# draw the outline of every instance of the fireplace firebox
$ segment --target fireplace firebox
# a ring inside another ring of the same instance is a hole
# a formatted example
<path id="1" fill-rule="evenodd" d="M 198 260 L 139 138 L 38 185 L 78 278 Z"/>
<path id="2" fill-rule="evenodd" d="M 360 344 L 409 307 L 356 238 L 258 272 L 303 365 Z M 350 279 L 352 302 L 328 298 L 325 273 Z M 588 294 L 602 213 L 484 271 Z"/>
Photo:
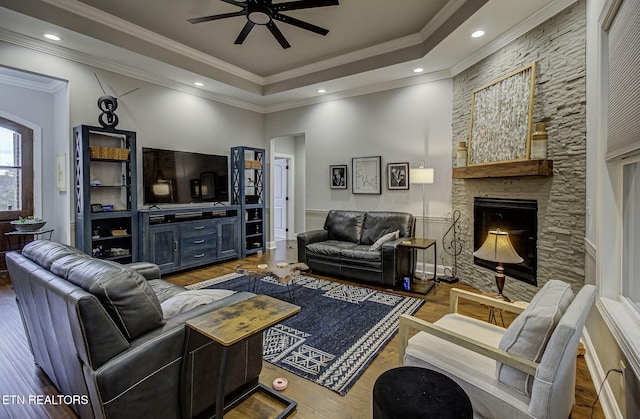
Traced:
<path id="1" fill-rule="evenodd" d="M 515 250 L 524 260 L 521 264 L 504 264 L 505 274 L 510 277 L 517 279 L 537 287 L 537 215 L 538 205 L 536 200 L 524 200 L 475 197 L 474 202 L 474 251 L 480 248 L 487 236 L 488 231 L 499 229 L 507 232 Z M 474 257 L 474 264 L 495 270 L 497 263 L 485 261 Z"/>

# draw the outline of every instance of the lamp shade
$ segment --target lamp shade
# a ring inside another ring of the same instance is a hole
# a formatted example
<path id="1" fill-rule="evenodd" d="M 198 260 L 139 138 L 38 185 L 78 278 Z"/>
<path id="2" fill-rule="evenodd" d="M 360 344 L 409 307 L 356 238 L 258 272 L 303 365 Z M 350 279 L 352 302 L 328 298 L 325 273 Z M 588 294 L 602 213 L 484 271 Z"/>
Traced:
<path id="1" fill-rule="evenodd" d="M 511 244 L 508 233 L 497 229 L 497 230 L 489 232 L 485 241 L 479 249 L 473 253 L 474 256 L 480 259 L 492 262 L 507 263 L 522 263 L 524 259 L 519 256 Z"/>
<path id="2" fill-rule="evenodd" d="M 434 168 L 427 168 L 421 167 L 419 168 L 411 168 L 410 173 L 409 180 L 410 178 L 410 183 L 415 184 L 434 184 Z"/>

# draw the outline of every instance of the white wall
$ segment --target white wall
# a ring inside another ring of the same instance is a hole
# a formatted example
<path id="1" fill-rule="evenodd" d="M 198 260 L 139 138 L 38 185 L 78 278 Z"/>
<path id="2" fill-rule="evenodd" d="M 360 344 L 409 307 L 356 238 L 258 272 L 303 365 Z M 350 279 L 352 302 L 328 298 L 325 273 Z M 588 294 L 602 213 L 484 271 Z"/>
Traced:
<path id="1" fill-rule="evenodd" d="M 452 81 L 448 79 L 368 95 L 332 101 L 306 107 L 283 111 L 266 115 L 265 120 L 266 139 L 294 133 L 304 133 L 306 150 L 306 209 L 321 211 L 333 209 L 386 210 L 406 211 L 422 216 L 422 188 L 413 184 L 409 191 L 389 191 L 386 187 L 386 163 L 409 162 L 411 167 L 417 167 L 420 160 L 425 160 L 426 166 L 435 168 L 435 184 L 427 186 L 427 217 L 441 217 L 451 211 L 451 158 Z M 351 186 L 346 190 L 329 189 L 329 164 L 347 164 L 349 168 L 349 183 L 351 183 L 351 157 L 382 156 L 382 195 L 353 195 Z"/>
<path id="2" fill-rule="evenodd" d="M 0 84 L 0 95 L 3 99 L 0 103 L 0 115 L 30 128 L 34 131 L 34 214 L 48 221 L 47 227 L 51 227 L 55 229 L 53 238 L 61 241 L 65 239 L 64 230 L 69 225 L 59 224 L 59 215 L 64 212 L 56 205 L 49 204 L 57 197 L 55 186 L 55 167 L 54 116 L 54 94 L 16 86 Z M 52 189 L 49 184 L 50 179 L 54 179 Z"/>
<path id="3" fill-rule="evenodd" d="M 0 64 L 68 81 L 68 91 L 49 96 L 44 100 L 27 100 L 29 95 L 13 91 L 1 94 L 3 107 L 22 105 L 25 120 L 42 120 L 38 114 L 40 106 L 46 109 L 46 120 L 39 125 L 43 127 L 43 143 L 47 144 L 43 154 L 43 172 L 52 174 L 44 177 L 42 199 L 48 203 L 55 203 L 46 211 L 53 211 L 56 206 L 59 215 L 52 215 L 60 225 L 61 235 L 57 239 L 67 243 L 71 238 L 71 219 L 74 213 L 73 194 L 73 151 L 71 135 L 71 127 L 82 124 L 99 126 L 97 100 L 103 93 L 93 73 L 97 73 L 107 93 L 116 97 L 136 88 L 141 89 L 119 99 L 117 113 L 120 121 L 116 128 L 136 132 L 138 151 L 143 146 L 228 155 L 232 145 L 242 145 L 264 147 L 264 119 L 263 115 L 125 76 L 11 44 L 0 42 Z M 68 186 L 66 193 L 56 191 L 54 171 L 56 153 L 67 153 L 68 170 L 67 174 Z M 139 202 L 142 203 L 142 188 L 139 188 Z M 139 185 L 143 179 L 139 169 Z"/>

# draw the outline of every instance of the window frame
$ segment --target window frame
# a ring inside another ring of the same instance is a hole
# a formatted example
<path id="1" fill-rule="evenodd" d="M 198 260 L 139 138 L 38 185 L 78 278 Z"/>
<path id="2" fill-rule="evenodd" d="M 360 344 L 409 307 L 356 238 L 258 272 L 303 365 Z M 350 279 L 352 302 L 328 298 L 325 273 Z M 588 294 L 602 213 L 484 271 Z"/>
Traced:
<path id="1" fill-rule="evenodd" d="M 22 180 L 21 185 L 22 189 L 21 194 L 22 201 L 20 210 L 0 210 L 0 221 L 9 221 L 18 219 L 20 217 L 24 217 L 34 215 L 34 133 L 32 129 L 23 125 L 0 116 L 0 126 L 13 131 L 19 133 L 21 137 L 21 160 Z"/>

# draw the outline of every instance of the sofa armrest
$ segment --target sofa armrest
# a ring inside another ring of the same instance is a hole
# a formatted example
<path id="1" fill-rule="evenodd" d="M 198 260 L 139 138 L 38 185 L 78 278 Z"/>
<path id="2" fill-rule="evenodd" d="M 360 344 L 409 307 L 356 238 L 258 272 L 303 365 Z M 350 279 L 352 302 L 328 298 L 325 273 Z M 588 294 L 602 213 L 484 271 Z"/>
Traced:
<path id="1" fill-rule="evenodd" d="M 156 279 L 160 279 L 161 277 L 160 269 L 157 265 L 150 262 L 135 262 L 124 265 L 136 271 L 142 275 L 145 279 L 149 280 Z"/>
<path id="2" fill-rule="evenodd" d="M 404 314 L 399 317 L 399 333 L 400 347 L 399 354 L 400 364 L 402 364 L 409 338 L 409 329 L 412 328 L 427 333 L 484 356 L 488 357 L 532 376 L 535 376 L 537 368 L 539 364 L 523 357 L 518 356 L 479 341 L 470 338 L 437 325 L 415 317 Z"/>
<path id="3" fill-rule="evenodd" d="M 306 252 L 306 245 L 317 242 L 325 241 L 329 239 L 329 235 L 327 230 L 312 230 L 310 231 L 304 232 L 297 235 L 298 251 L 298 262 L 307 263 Z"/>

